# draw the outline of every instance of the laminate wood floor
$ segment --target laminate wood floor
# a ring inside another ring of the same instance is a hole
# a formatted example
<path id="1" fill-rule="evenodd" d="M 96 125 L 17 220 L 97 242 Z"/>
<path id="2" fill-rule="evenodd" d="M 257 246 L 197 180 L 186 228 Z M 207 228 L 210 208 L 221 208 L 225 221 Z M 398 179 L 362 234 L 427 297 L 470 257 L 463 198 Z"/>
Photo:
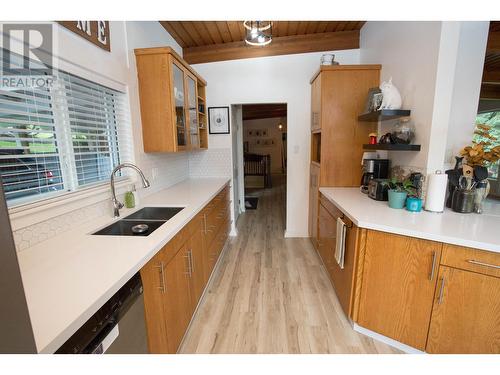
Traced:
<path id="1" fill-rule="evenodd" d="M 292 239 L 283 237 L 285 217 L 285 188 L 282 178 L 276 177 L 272 180 L 275 185 L 272 189 L 264 189 L 257 193 L 259 200 L 257 210 L 248 210 L 237 220 L 238 236 L 230 239 L 180 349 L 179 353 L 398 353 L 396 349 L 353 331 L 340 306 L 326 272 L 309 240 L 305 238 Z"/>

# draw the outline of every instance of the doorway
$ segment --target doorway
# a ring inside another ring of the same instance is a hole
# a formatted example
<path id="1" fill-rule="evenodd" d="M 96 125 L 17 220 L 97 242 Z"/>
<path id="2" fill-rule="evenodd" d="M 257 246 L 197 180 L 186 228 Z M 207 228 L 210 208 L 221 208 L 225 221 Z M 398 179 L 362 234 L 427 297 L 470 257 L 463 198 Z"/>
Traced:
<path id="1" fill-rule="evenodd" d="M 233 124 L 237 124 L 233 133 L 233 160 L 237 162 L 233 164 L 233 178 L 235 182 L 235 192 L 239 190 L 239 211 L 248 213 L 260 211 L 259 215 L 273 215 L 279 221 L 278 225 L 284 232 L 286 224 L 286 183 L 287 161 L 287 103 L 267 103 L 265 104 L 246 104 L 233 106 Z"/>

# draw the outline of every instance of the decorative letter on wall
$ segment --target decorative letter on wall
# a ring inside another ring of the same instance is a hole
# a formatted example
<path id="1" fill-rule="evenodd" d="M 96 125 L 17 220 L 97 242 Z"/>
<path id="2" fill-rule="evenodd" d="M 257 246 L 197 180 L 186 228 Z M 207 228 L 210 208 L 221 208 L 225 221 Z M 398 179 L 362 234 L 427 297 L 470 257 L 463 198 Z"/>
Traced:
<path id="1" fill-rule="evenodd" d="M 109 51 L 111 50 L 110 45 L 110 38 L 109 21 L 58 21 L 59 24 L 78 35 L 84 38 L 90 42 L 103 49 Z"/>

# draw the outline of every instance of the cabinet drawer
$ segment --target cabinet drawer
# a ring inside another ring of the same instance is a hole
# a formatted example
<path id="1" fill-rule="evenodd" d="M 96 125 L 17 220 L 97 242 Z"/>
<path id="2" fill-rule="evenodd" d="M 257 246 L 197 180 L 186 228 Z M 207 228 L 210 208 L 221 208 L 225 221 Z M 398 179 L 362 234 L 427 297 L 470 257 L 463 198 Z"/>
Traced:
<path id="1" fill-rule="evenodd" d="M 334 218 L 338 217 L 342 215 L 342 212 L 329 200 L 322 194 L 320 192 L 320 202 L 324 207 Z"/>
<path id="2" fill-rule="evenodd" d="M 198 232 L 203 231 L 203 212 L 199 212 L 187 225 L 189 233 L 192 236 L 197 234 Z"/>
<path id="3" fill-rule="evenodd" d="M 320 204 L 332 215 L 335 220 L 335 222 L 338 217 L 340 217 L 348 227 L 352 227 L 353 226 L 353 222 L 339 209 L 330 201 L 322 194 L 320 194 Z"/>
<path id="4" fill-rule="evenodd" d="M 190 237 L 189 224 L 181 229 L 165 246 L 161 251 L 164 255 L 163 256 L 164 262 L 167 263 L 175 256 L 182 246 Z"/>
<path id="5" fill-rule="evenodd" d="M 456 268 L 467 270 L 491 276 L 500 277 L 500 254 L 481 250 L 454 245 L 444 244 L 441 264 Z"/>
<path id="6" fill-rule="evenodd" d="M 221 192 L 218 193 L 205 207 L 204 212 L 208 213 L 212 211 L 218 207 L 222 202 L 230 200 L 229 199 L 229 187 L 230 186 L 226 185 Z"/>

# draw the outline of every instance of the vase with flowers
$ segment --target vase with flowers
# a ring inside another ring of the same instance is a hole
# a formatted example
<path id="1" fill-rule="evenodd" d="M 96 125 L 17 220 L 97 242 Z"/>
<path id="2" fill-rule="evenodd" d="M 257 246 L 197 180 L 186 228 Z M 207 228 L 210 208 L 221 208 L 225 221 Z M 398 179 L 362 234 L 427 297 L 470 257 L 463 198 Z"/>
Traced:
<path id="1" fill-rule="evenodd" d="M 456 189 L 474 190 L 474 210 L 477 214 L 482 212 L 482 204 L 489 192 L 490 187 L 488 179 L 488 167 L 496 163 L 500 158 L 500 146 L 498 142 L 498 138 L 491 132 L 491 126 L 483 124 L 477 124 L 472 144 L 465 147 L 459 152 L 463 159 L 462 164 L 463 178 L 467 181 L 464 185 L 460 184 Z M 462 178 L 462 177 L 459 178 L 459 182 Z"/>

